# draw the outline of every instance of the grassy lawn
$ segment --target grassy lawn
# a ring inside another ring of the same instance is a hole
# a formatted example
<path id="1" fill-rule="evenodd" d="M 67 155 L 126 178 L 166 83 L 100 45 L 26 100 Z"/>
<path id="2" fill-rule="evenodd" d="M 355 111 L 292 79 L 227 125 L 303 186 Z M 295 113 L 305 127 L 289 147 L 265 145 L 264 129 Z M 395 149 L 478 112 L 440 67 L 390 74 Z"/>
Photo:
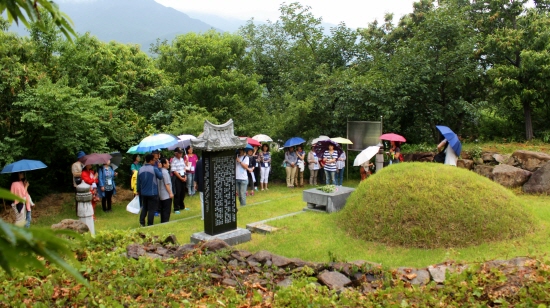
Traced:
<path id="1" fill-rule="evenodd" d="M 271 221 L 267 224 L 281 229 L 269 235 L 253 234 L 251 242 L 240 244 L 238 248 L 252 251 L 267 250 L 277 254 L 311 261 L 326 262 L 334 260 L 342 261 L 365 260 L 376 262 L 389 267 L 408 266 L 421 267 L 449 260 L 475 262 L 490 259 L 508 259 L 513 257 L 529 255 L 542 256 L 550 252 L 550 244 L 547 239 L 550 235 L 550 196 L 534 196 L 518 194 L 528 208 L 540 222 L 537 232 L 512 241 L 487 243 L 478 246 L 459 249 L 408 249 L 400 247 L 393 247 L 351 238 L 335 224 L 333 214 L 306 212 L 297 215 Z M 247 207 L 239 208 L 238 217 L 238 227 L 245 228 L 246 224 L 287 214 L 301 211 L 305 205 L 302 199 L 302 189 L 289 189 L 281 185 L 271 185 L 270 191 L 257 192 L 255 196 L 247 198 Z M 201 217 L 199 197 L 186 198 L 185 203 L 191 209 L 178 215 L 172 214 L 170 223 L 159 224 L 160 217 L 156 217 L 154 226 L 140 229 L 145 232 L 161 236 L 175 234 L 181 244 L 190 242 L 190 237 L 193 233 L 203 231 L 203 222 Z M 97 211 L 96 231 L 123 230 L 139 228 L 138 216 L 125 211 L 126 202 L 114 204 L 112 213 L 103 213 L 99 207 Z M 73 204 L 65 202 L 60 213 L 37 219 L 34 225 L 47 227 L 65 218 L 74 218 Z M 345 186 L 354 187 L 359 183 L 351 180 Z"/>

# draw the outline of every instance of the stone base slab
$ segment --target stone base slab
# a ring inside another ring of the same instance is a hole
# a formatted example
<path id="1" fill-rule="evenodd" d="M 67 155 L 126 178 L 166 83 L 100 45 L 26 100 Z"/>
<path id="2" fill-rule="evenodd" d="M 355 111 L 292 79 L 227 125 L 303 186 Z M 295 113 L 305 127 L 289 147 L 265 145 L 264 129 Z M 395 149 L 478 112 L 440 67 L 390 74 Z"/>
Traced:
<path id="1" fill-rule="evenodd" d="M 303 199 L 307 204 L 307 208 L 312 209 L 316 209 L 318 206 L 320 210 L 324 207 L 326 212 L 330 213 L 338 211 L 344 208 L 347 199 L 355 189 L 353 188 L 339 186 L 335 188 L 338 189 L 331 193 L 326 193 L 320 190 L 315 188 L 306 190 L 303 191 Z"/>
<path id="2" fill-rule="evenodd" d="M 247 226 L 245 227 L 252 232 L 265 234 L 274 232 L 278 230 L 278 228 L 270 226 L 266 224 L 262 223 L 253 223 L 245 225 Z"/>
<path id="3" fill-rule="evenodd" d="M 232 246 L 247 242 L 251 240 L 251 233 L 248 229 L 236 228 L 238 229 L 215 235 L 209 235 L 204 232 L 195 233 L 191 235 L 191 242 L 195 244 L 201 241 L 208 241 L 214 239 L 218 239 L 223 241 Z"/>

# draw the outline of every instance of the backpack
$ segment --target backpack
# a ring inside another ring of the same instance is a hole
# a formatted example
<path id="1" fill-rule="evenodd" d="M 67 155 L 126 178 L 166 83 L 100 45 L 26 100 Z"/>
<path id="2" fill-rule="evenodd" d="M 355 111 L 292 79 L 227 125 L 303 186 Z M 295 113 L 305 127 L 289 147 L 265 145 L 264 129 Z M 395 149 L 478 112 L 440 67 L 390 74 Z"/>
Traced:
<path id="1" fill-rule="evenodd" d="M 437 153 L 434 157 L 434 162 L 439 163 L 443 163 L 445 162 L 446 154 L 445 150 L 446 150 L 448 146 L 448 141 L 445 146 L 441 152 Z"/>

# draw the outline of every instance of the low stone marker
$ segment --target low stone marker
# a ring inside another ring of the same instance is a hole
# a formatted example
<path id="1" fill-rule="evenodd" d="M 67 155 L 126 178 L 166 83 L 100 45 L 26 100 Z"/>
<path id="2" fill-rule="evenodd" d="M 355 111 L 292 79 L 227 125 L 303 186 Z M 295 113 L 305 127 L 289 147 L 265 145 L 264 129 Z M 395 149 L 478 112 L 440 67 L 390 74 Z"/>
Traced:
<path id="1" fill-rule="evenodd" d="M 306 190 L 303 191 L 303 201 L 307 202 L 307 207 L 303 210 L 323 210 L 329 213 L 335 212 L 340 210 L 344 208 L 347 199 L 355 189 L 353 188 L 339 186 L 335 188 L 338 189 L 331 193 L 327 193 L 315 188 Z"/>

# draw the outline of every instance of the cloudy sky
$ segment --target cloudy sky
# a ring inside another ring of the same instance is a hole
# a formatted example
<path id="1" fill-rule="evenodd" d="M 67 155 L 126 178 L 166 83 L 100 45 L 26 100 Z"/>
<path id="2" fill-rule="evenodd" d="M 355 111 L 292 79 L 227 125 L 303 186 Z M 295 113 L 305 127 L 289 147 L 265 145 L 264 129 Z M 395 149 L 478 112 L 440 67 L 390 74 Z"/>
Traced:
<path id="1" fill-rule="evenodd" d="M 234 18 L 244 20 L 248 20 L 253 17 L 256 21 L 275 20 L 279 17 L 279 10 L 280 4 L 284 2 L 288 3 L 299 2 L 303 5 L 311 6 L 311 12 L 317 17 L 322 17 L 323 21 L 328 23 L 337 24 L 343 21 L 349 28 L 364 27 L 376 19 L 381 23 L 385 14 L 389 12 L 394 14 L 395 20 L 405 14 L 412 12 L 412 6 L 415 0 L 300 0 L 298 1 L 266 0 L 156 0 L 157 2 L 184 12 L 195 12 L 206 13 L 228 18 Z"/>

